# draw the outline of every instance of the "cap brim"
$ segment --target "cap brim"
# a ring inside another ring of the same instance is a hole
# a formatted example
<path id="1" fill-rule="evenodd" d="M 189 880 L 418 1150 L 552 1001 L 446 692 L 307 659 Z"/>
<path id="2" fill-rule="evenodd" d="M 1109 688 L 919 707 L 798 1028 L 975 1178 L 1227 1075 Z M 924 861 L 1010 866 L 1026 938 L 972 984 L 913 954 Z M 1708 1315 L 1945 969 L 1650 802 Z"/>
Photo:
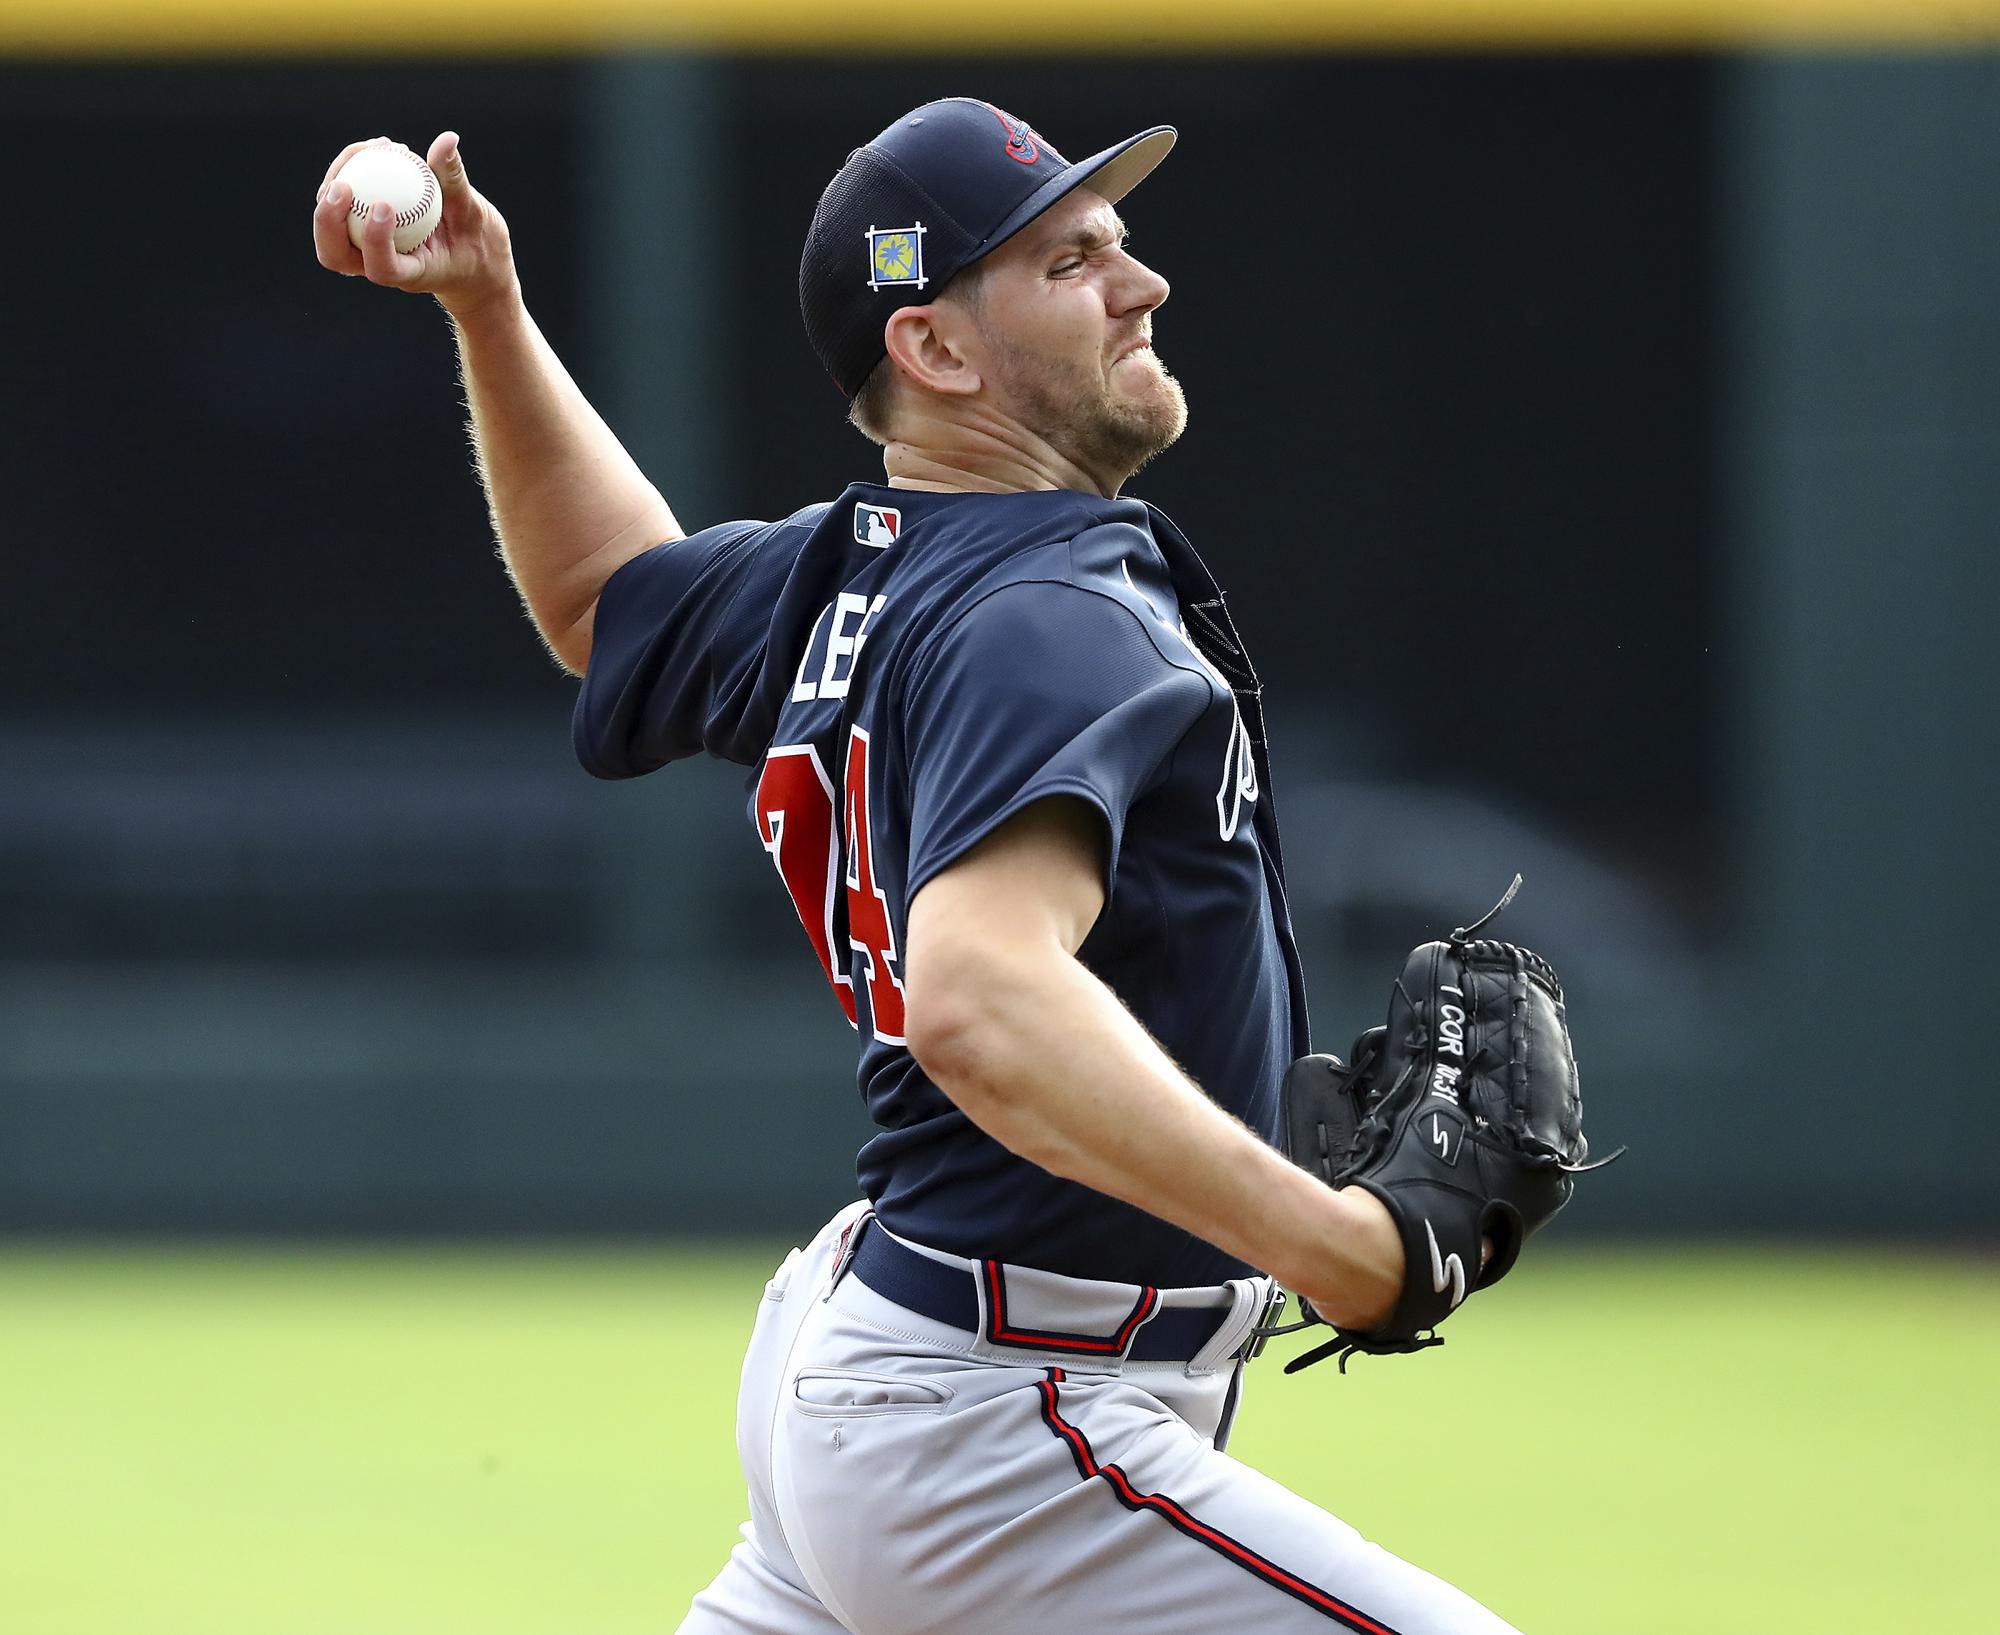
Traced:
<path id="1" fill-rule="evenodd" d="M 1045 184 L 1013 211 L 980 244 L 972 260 L 982 259 L 1078 188 L 1086 186 L 1116 204 L 1158 166 L 1177 141 L 1177 131 L 1171 126 L 1153 127 L 1078 162 Z"/>

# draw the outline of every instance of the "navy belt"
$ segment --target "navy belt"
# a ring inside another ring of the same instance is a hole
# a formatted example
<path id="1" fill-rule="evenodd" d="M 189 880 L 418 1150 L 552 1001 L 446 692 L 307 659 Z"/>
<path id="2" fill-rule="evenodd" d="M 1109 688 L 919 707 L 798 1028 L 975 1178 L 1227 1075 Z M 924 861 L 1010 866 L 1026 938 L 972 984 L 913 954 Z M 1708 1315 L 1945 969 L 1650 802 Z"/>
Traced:
<path id="1" fill-rule="evenodd" d="M 893 1303 L 951 1327 L 982 1335 L 992 1344 L 1006 1348 L 1101 1355 L 1139 1361 L 1188 1361 L 1212 1341 L 1234 1310 L 1233 1302 L 1215 1308 L 1160 1308 L 1158 1291 L 1140 1288 L 1134 1308 L 1114 1335 L 1073 1335 L 1013 1327 L 1005 1310 L 1003 1275 L 998 1261 L 982 1261 L 973 1270 L 943 1262 L 909 1248 L 885 1230 L 871 1230 L 877 1223 L 865 1216 L 852 1252 L 851 1269 L 864 1285 Z M 976 1278 L 987 1279 L 988 1296 L 984 1327 Z"/>

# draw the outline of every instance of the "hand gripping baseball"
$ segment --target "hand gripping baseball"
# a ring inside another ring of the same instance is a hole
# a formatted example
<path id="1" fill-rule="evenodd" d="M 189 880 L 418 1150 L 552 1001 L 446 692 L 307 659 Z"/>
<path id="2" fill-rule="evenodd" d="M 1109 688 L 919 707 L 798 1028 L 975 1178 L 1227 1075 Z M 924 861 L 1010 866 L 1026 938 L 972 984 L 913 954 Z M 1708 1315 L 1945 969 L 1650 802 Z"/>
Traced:
<path id="1" fill-rule="evenodd" d="M 517 288 L 510 238 L 504 218 L 469 184 L 456 132 L 441 133 L 431 145 L 426 159 L 438 180 L 443 207 L 438 227 L 411 254 L 394 249 L 392 212 L 378 203 L 363 228 L 359 248 L 350 240 L 347 223 L 354 194 L 346 182 L 334 179 L 351 156 L 365 147 L 389 144 L 389 137 L 351 144 L 335 157 L 321 183 L 313 214 L 313 236 L 320 264 L 345 276 L 362 276 L 376 284 L 435 296 L 453 315 L 461 318 Z"/>
<path id="2" fill-rule="evenodd" d="M 1287 1155 L 1333 1187 L 1361 1187 L 1385 1205 L 1403 1242 L 1405 1266 L 1402 1294 L 1383 1322 L 1360 1333 L 1335 1324 L 1335 1340 L 1292 1361 L 1288 1373 L 1337 1351 L 1383 1353 L 1413 1351 L 1441 1343 L 1433 1330 L 1473 1292 L 1494 1285 L 1511 1269 L 1525 1240 L 1568 1202 L 1576 1175 L 1601 1166 L 1587 1163 L 1581 1097 L 1561 986 L 1549 963 L 1525 949 L 1474 935 L 1513 897 L 1520 878 L 1481 921 L 1413 950 L 1392 992 L 1388 1023 L 1360 1035 L 1350 1065 L 1326 1055 L 1304 1057 L 1289 1070 L 1283 1092 Z M 1326 1320 L 1307 1302 L 1302 1326 Z"/>

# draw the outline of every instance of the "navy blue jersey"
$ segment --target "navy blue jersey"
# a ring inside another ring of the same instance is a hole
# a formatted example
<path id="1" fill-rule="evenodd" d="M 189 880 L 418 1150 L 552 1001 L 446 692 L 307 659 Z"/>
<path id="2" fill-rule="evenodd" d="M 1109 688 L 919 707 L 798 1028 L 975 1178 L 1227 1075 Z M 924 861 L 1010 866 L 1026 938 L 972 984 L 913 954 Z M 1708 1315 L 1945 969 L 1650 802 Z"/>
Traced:
<path id="1" fill-rule="evenodd" d="M 1157 1218 L 1040 1169 L 987 1137 L 926 1077 L 903 1044 L 902 954 L 909 902 L 922 887 L 1013 814 L 1047 796 L 1073 796 L 1101 815 L 1106 835 L 1105 907 L 1078 954 L 1210 1097 L 1273 1140 L 1282 1070 L 1307 1048 L 1303 988 L 1285 906 L 1257 683 L 1209 574 L 1173 524 L 1146 504 L 1070 493 L 943 494 L 857 484 L 839 499 L 775 524 L 730 523 L 644 553 L 605 585 L 574 725 L 578 758 L 598 777 L 630 777 L 702 751 L 753 768 L 749 817 L 796 905 L 807 938 L 861 1041 L 859 1084 L 878 1131 L 859 1154 L 859 1179 L 890 1229 L 937 1248 L 1075 1275 L 1163 1285 L 1210 1283 L 1245 1271 L 1233 1258 Z"/>

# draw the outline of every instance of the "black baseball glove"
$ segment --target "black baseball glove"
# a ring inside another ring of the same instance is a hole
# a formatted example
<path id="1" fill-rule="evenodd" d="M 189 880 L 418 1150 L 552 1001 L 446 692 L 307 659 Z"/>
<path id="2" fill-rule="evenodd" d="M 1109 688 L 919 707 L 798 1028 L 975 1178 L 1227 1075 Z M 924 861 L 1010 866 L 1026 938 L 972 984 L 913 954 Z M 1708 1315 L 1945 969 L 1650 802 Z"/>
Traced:
<path id="1" fill-rule="evenodd" d="M 1474 924 L 1413 950 L 1392 993 L 1388 1022 L 1359 1036 L 1349 1065 L 1330 1055 L 1306 1056 L 1291 1066 L 1282 1091 L 1287 1155 L 1332 1186 L 1361 1186 L 1385 1203 L 1399 1230 L 1406 1255 L 1405 1289 L 1387 1322 L 1365 1334 L 1334 1327 L 1336 1338 L 1288 1363 L 1289 1373 L 1338 1352 L 1343 1370 L 1350 1355 L 1413 1352 L 1442 1342 L 1433 1331 L 1472 1291 L 1494 1285 L 1514 1265 L 1524 1241 L 1570 1200 L 1576 1175 L 1619 1156 L 1588 1165 L 1577 1066 L 1569 1037 L 1561 985 L 1547 961 L 1521 947 L 1474 937 L 1510 901 L 1521 883 L 1518 875 L 1498 905 Z M 1302 1321 L 1262 1331 L 1268 1337 L 1327 1321 L 1302 1301 Z M 1482 1237 L 1493 1249 L 1482 1270 Z"/>

